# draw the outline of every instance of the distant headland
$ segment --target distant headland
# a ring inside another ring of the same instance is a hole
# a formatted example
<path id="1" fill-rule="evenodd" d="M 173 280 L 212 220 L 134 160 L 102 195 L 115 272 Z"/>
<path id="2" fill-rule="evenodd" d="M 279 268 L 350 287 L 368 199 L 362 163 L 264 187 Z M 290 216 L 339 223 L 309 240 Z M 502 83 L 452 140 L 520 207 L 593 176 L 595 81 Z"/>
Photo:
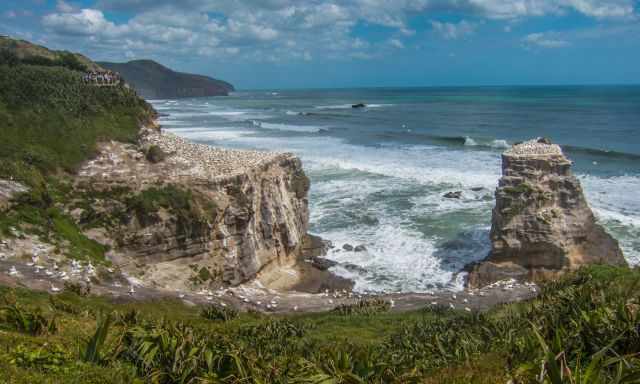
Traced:
<path id="1" fill-rule="evenodd" d="M 226 96 L 235 89 L 230 83 L 202 75 L 176 72 L 152 60 L 134 60 L 126 63 L 98 62 L 101 67 L 121 74 L 140 96 L 146 99 L 166 99 L 213 96 Z"/>

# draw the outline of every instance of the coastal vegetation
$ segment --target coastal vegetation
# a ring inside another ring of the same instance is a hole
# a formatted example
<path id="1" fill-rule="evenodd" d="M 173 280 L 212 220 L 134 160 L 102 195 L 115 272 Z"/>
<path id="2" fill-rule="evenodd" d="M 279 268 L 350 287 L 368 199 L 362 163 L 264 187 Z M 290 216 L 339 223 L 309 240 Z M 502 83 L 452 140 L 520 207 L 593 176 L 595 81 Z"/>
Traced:
<path id="1" fill-rule="evenodd" d="M 125 86 L 101 88 L 82 83 L 82 71 L 88 66 L 71 53 L 50 51 L 43 47 L 3 38 L 0 45 L 0 124 L 2 135 L 0 142 L 0 178 L 20 182 L 28 188 L 28 192 L 18 195 L 10 211 L 0 212 L 0 233 L 5 236 L 16 236 L 24 231 L 35 234 L 56 244 L 65 244 L 64 251 L 72 258 L 102 261 L 107 248 L 86 237 L 75 223 L 62 208 L 72 194 L 70 174 L 83 162 L 96 154 L 98 142 L 111 140 L 135 142 L 140 125 L 151 120 L 155 113 L 151 107 Z"/>
<path id="2" fill-rule="evenodd" d="M 543 286 L 538 297 L 529 301 L 499 306 L 486 312 L 471 313 L 435 306 L 408 313 L 380 311 L 341 310 L 322 314 L 266 315 L 255 313 L 239 313 L 219 307 L 193 308 L 173 299 L 115 304 L 104 298 L 80 295 L 68 289 L 50 301 L 49 294 L 17 289 L 0 288 L 3 304 L 0 320 L 0 372 L 12 383 L 52 382 L 81 383 L 390 383 L 595 383 L 638 383 L 640 374 L 640 271 L 623 268 L 596 266 L 583 269 Z M 54 318 L 56 331 L 43 331 Z M 22 326 L 22 318 L 42 325 Z"/>

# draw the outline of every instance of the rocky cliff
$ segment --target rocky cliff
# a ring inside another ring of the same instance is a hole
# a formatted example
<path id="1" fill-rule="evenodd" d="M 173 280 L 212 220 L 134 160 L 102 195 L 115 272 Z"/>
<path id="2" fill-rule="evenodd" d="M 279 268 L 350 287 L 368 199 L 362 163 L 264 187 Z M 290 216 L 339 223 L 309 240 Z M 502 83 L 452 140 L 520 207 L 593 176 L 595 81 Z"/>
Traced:
<path id="1" fill-rule="evenodd" d="M 492 248 L 487 259 L 470 267 L 469 285 L 473 287 L 483 286 L 502 279 L 532 280 L 550 277 L 586 264 L 607 264 L 622 265 L 626 263 L 617 242 L 598 224 L 585 198 L 579 182 L 571 171 L 571 162 L 563 154 L 561 148 L 545 139 L 539 139 L 515 145 L 502 155 L 502 175 L 496 193 L 496 204 L 492 214 L 491 240 Z"/>
<path id="2" fill-rule="evenodd" d="M 70 213 L 86 228 L 91 228 L 89 236 L 110 246 L 109 258 L 129 275 L 162 287 L 175 289 L 192 288 L 196 286 L 235 285 L 299 261 L 308 226 L 308 180 L 304 173 L 299 159 L 289 154 L 220 149 L 188 142 L 175 136 L 147 129 L 139 146 L 113 142 L 103 145 L 99 156 L 81 167 L 75 189 L 83 192 L 84 204 Z"/>
<path id="3" fill-rule="evenodd" d="M 98 62 L 98 64 L 107 69 L 118 72 L 123 76 L 127 83 L 133 86 L 140 96 L 146 99 L 168 99 L 213 96 L 225 96 L 234 90 L 233 86 L 226 82 L 206 76 L 200 75 L 176 72 L 152 60 L 137 60 L 124 63 Z"/>

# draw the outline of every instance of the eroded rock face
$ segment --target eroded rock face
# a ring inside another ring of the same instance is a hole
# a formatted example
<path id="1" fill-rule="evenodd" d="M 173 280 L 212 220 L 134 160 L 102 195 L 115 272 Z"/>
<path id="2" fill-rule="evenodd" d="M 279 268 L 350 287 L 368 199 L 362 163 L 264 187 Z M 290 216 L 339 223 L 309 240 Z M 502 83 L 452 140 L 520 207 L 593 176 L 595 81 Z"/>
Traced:
<path id="1" fill-rule="evenodd" d="M 551 277 L 587 264 L 602 264 L 625 265 L 625 260 L 617 242 L 599 225 L 585 199 L 580 183 L 571 171 L 571 162 L 564 155 L 560 147 L 541 140 L 535 140 L 515 145 L 502 155 L 502 175 L 496 193 L 496 205 L 492 213 L 492 226 L 490 235 L 492 246 L 491 252 L 485 260 L 470 267 L 469 285 L 473 287 L 483 286 L 503 279 L 532 280 Z"/>
<path id="2" fill-rule="evenodd" d="M 181 289 L 193 282 L 206 286 L 210 283 L 236 285 L 250 280 L 271 269 L 296 263 L 302 254 L 304 239 L 307 233 L 309 216 L 307 195 L 309 184 L 298 158 L 290 154 L 263 153 L 224 150 L 184 143 L 178 137 L 157 135 L 154 139 L 168 155 L 166 160 L 158 163 L 148 162 L 137 147 L 119 143 L 107 143 L 99 156 L 80 170 L 76 188 L 90 190 L 92 194 L 103 198 L 94 199 L 90 205 L 94 216 L 104 217 L 105 224 L 89 232 L 95 240 L 112 245 L 110 259 L 130 275 L 166 288 Z M 80 223 L 88 216 L 86 211 L 72 213 Z M 226 167 L 222 173 L 217 167 Z M 120 197 L 117 190 L 123 190 Z"/>

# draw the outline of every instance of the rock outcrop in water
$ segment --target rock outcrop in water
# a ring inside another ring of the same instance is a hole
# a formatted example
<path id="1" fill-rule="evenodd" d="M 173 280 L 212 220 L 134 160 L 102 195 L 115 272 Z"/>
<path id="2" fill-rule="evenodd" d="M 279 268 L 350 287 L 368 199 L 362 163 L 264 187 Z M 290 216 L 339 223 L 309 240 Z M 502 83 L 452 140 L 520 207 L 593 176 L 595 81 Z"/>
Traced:
<path id="1" fill-rule="evenodd" d="M 587 264 L 605 264 L 622 265 L 626 263 L 617 241 L 613 238 L 598 224 L 585 198 L 579 182 L 571 171 L 571 162 L 564 155 L 560 147 L 551 143 L 545 138 L 514 145 L 502 155 L 502 174 L 496 194 L 496 205 L 492 214 L 491 242 L 492 246 L 491 252 L 485 260 L 470 267 L 469 285 L 473 287 L 483 286 L 502 279 L 533 280 L 551 277 Z"/>

